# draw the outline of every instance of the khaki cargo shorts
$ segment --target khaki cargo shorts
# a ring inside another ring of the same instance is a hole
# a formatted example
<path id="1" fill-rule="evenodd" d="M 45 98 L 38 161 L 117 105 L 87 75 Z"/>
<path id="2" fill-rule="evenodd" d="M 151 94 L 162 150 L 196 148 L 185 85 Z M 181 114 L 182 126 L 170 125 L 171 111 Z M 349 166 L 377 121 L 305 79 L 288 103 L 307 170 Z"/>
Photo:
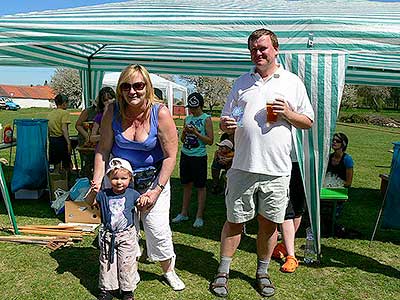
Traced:
<path id="1" fill-rule="evenodd" d="M 283 223 L 286 209 L 289 199 L 289 191 L 290 175 L 284 176 L 274 176 L 252 173 L 232 168 L 227 171 L 227 185 L 225 193 L 225 200 L 227 211 L 227 220 L 232 223 L 244 223 L 252 219 L 258 214 L 271 221 L 277 223 Z"/>

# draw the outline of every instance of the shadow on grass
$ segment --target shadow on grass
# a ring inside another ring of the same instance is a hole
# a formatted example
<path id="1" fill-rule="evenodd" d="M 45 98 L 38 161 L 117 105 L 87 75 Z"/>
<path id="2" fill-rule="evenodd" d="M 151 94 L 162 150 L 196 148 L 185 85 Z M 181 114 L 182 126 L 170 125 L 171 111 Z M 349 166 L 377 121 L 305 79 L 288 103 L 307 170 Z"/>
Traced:
<path id="1" fill-rule="evenodd" d="M 359 234 L 352 236 L 345 236 L 346 238 L 364 240 L 370 240 L 382 203 L 382 198 L 379 189 L 357 188 L 350 188 L 349 193 L 349 201 L 344 205 L 343 215 L 339 218 L 338 223 L 342 224 L 351 232 L 352 230 Z M 400 230 L 382 229 L 379 226 L 374 241 L 389 242 L 400 245 Z"/>
<path id="2" fill-rule="evenodd" d="M 38 199 L 11 199 L 11 203 L 15 217 L 19 217 L 40 218 L 53 218 L 57 219 L 62 222 L 64 222 L 64 214 L 56 215 L 55 214 L 54 210 L 50 207 L 50 203 L 49 198 L 47 192 Z M 2 200 L 0 199 L 1 204 L 0 207 L 0 214 L 7 214 L 5 207 Z"/>
<path id="3" fill-rule="evenodd" d="M 99 260 L 98 262 L 99 252 L 97 249 L 90 247 L 72 247 L 68 248 L 60 248 L 50 253 L 51 257 L 57 261 L 58 265 L 56 270 L 59 274 L 63 274 L 67 272 L 72 274 L 80 280 L 80 284 L 86 288 L 92 295 L 97 296 L 98 292 Z"/>
<path id="4" fill-rule="evenodd" d="M 399 270 L 390 266 L 381 263 L 369 257 L 358 254 L 354 252 L 344 250 L 332 247 L 329 247 L 322 245 L 322 253 L 323 255 L 321 263 L 318 267 L 325 268 L 323 267 L 346 268 L 356 268 L 363 271 L 370 273 L 375 273 L 384 275 L 384 276 L 396 278 L 400 279 L 400 274 Z"/>

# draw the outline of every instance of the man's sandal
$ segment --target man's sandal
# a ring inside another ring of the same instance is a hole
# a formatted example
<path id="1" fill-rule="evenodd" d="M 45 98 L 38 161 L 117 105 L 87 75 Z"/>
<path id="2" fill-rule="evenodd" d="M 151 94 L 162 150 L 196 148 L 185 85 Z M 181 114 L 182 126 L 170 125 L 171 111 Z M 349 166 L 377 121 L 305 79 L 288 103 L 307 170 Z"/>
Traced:
<path id="1" fill-rule="evenodd" d="M 299 264 L 297 258 L 293 256 L 287 256 L 284 264 L 282 265 L 280 269 L 282 272 L 289 273 L 294 273 L 297 268 Z"/>
<path id="2" fill-rule="evenodd" d="M 214 278 L 213 282 L 211 282 L 209 288 L 211 292 L 215 295 L 219 297 L 226 297 L 228 294 L 228 284 L 229 274 L 227 273 L 218 273 Z M 223 282 L 220 280 L 217 279 L 224 279 L 226 280 L 222 280 Z"/>
<path id="3" fill-rule="evenodd" d="M 268 274 L 256 274 L 256 282 L 257 290 L 262 297 L 270 297 L 274 295 L 275 293 L 275 288 Z"/>
<path id="4" fill-rule="evenodd" d="M 287 256 L 287 251 L 285 245 L 282 243 L 278 243 L 275 247 L 272 256 L 272 258 L 277 259 L 282 259 Z"/>

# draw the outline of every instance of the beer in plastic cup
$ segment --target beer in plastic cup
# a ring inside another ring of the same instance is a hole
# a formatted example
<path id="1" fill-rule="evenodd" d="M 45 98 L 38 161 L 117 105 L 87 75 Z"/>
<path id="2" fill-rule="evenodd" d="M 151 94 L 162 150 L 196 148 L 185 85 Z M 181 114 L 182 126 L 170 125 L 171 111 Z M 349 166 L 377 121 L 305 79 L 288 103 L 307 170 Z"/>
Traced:
<path id="1" fill-rule="evenodd" d="M 267 118 L 267 123 L 271 123 L 276 122 L 278 118 L 278 114 L 273 111 L 273 103 L 268 103 L 266 104 Z"/>

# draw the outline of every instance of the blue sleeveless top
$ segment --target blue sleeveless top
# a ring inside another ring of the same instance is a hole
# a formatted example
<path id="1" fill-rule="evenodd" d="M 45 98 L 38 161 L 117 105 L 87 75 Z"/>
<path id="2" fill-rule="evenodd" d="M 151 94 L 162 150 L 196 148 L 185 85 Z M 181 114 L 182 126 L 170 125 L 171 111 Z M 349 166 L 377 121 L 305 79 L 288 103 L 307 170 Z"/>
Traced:
<path id="1" fill-rule="evenodd" d="M 150 115 L 150 132 L 148 138 L 143 142 L 132 141 L 127 139 L 123 136 L 122 122 L 119 116 L 119 108 L 117 104 L 114 107 L 114 114 L 112 123 L 112 127 L 114 132 L 114 143 L 111 152 L 114 157 L 119 157 L 125 159 L 130 162 L 133 170 L 144 167 L 154 166 L 161 162 L 164 158 L 164 156 L 158 137 L 158 113 L 161 106 L 160 104 L 156 104 L 152 105 Z"/>

